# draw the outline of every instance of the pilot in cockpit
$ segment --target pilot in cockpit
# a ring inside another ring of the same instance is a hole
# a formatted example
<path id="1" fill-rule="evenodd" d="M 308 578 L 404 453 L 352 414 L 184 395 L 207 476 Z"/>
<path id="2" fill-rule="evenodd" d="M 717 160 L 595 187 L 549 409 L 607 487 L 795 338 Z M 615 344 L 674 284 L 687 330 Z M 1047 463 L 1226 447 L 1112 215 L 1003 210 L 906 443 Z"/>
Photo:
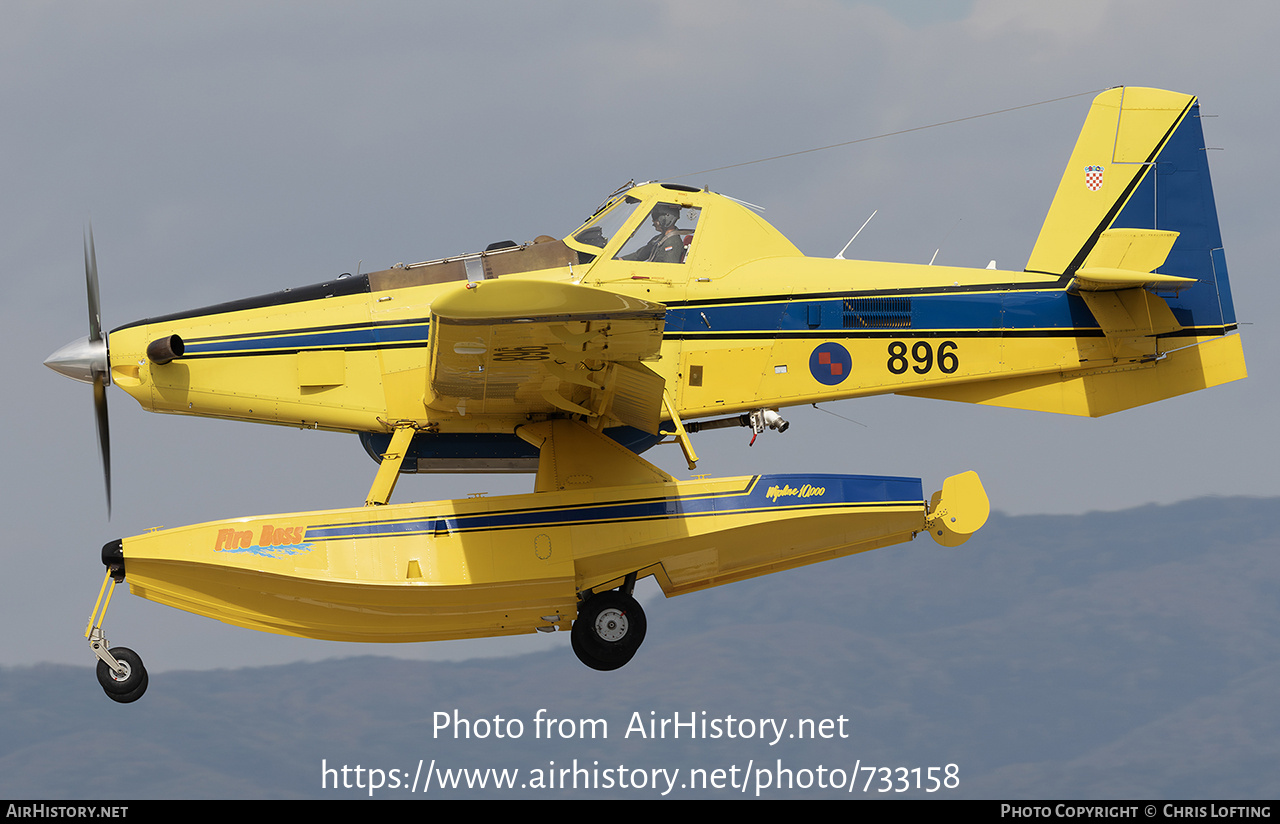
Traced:
<path id="1" fill-rule="evenodd" d="M 620 259 L 632 261 L 665 262 L 681 263 L 684 257 L 685 249 L 684 239 L 676 226 L 680 213 L 679 207 L 673 204 L 659 203 L 651 210 L 650 219 L 658 233 L 649 242 L 632 253 L 624 255 Z"/>

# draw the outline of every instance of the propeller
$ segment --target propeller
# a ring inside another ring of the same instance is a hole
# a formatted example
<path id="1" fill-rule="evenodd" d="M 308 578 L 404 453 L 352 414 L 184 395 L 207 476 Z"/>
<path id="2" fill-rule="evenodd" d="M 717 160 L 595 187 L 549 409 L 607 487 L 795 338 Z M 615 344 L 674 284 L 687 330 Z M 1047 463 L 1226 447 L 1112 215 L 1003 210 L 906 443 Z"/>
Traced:
<path id="1" fill-rule="evenodd" d="M 90 224 L 84 243 L 84 250 L 89 322 L 89 334 L 86 339 L 74 341 L 56 351 L 44 361 L 46 366 L 66 376 L 93 385 L 96 424 L 106 495 L 108 518 L 111 508 L 110 452 L 106 387 L 109 383 L 109 362 L 107 342 L 101 331 L 99 286 L 92 228 Z"/>

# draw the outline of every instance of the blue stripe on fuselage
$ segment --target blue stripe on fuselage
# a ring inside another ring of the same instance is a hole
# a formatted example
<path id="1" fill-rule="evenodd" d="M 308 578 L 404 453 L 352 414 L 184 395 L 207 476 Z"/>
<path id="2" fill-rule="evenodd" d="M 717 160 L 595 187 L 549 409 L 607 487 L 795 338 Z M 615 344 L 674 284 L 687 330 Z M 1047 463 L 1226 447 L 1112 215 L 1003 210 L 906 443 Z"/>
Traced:
<path id="1" fill-rule="evenodd" d="M 903 319 L 910 325 L 860 327 L 855 320 L 846 326 L 846 301 L 852 306 L 864 298 L 826 297 L 807 300 L 800 298 L 753 304 L 688 305 L 669 309 L 666 332 L 686 336 L 800 332 L 839 331 L 852 335 L 890 332 L 900 334 L 927 332 L 1079 329 L 1088 334 L 1100 331 L 1093 317 L 1079 297 L 1060 289 L 920 294 L 902 294 L 894 297 L 911 305 Z"/>
<path id="2" fill-rule="evenodd" d="M 859 301 L 876 300 L 876 296 L 823 295 L 812 298 L 743 299 L 739 302 L 686 303 L 668 308 L 664 333 L 666 337 L 768 337 L 776 335 L 840 333 L 840 337 L 899 335 L 904 336 L 993 333 L 997 334 L 1046 332 L 1057 335 L 1074 331 L 1084 335 L 1102 334 L 1094 318 L 1080 298 L 1060 288 L 1002 290 L 995 286 L 991 291 L 968 290 L 926 293 L 897 292 L 887 296 L 911 307 L 901 315 L 901 324 L 863 327 L 857 319 Z M 186 342 L 186 357 L 280 353 L 318 349 L 359 349 L 386 346 L 426 346 L 429 336 L 429 322 L 424 320 L 398 325 L 363 324 L 340 328 L 294 329 L 273 335 L 196 338 Z M 1216 291 L 1207 283 L 1201 298 L 1184 291 L 1185 300 L 1170 300 L 1185 326 L 1217 326 L 1224 314 L 1234 318 L 1224 275 Z M 1214 265 L 1226 269 L 1220 249 L 1204 256 L 1209 275 L 1197 274 L 1212 285 Z M 1202 305 L 1208 300 L 1217 311 L 1210 316 Z"/>
<path id="3" fill-rule="evenodd" d="M 266 350 L 270 351 L 335 348 L 366 348 L 392 344 L 419 343 L 426 346 L 429 333 L 429 323 L 425 320 L 418 323 L 394 326 L 378 325 L 364 325 L 341 329 L 313 330 L 293 330 L 275 335 L 248 337 L 194 339 L 186 342 L 185 357 L 225 353 L 248 353 Z"/>
<path id="4" fill-rule="evenodd" d="M 838 297 L 682 306 L 668 309 L 665 330 L 667 336 L 733 335 L 760 336 L 792 332 L 841 332 L 847 335 L 934 332 L 1025 330 L 1083 330 L 1096 333 L 1097 325 L 1079 297 L 1058 290 L 906 295 L 901 298 L 910 302 L 909 326 L 872 328 L 845 325 L 846 299 Z M 430 324 L 425 320 L 401 326 L 365 325 L 337 329 L 293 330 L 274 335 L 192 339 L 186 342 L 186 357 L 289 352 L 307 349 L 357 349 L 396 345 L 427 345 Z"/>

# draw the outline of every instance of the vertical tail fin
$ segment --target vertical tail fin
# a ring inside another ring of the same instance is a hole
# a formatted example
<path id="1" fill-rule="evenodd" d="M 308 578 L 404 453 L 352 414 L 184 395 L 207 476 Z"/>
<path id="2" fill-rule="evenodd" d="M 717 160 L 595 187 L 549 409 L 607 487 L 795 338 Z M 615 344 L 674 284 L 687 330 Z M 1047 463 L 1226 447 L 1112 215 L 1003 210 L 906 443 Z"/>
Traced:
<path id="1" fill-rule="evenodd" d="M 1106 347 L 1095 347 L 1076 369 L 913 390 L 907 394 L 1008 407 L 1090 416 L 1106 415 L 1246 377 L 1246 367 L 1239 335 L 1228 335 L 1236 326 L 1196 97 L 1161 90 L 1131 87 L 1108 90 L 1095 99 L 1028 262 L 1027 271 L 1063 276 L 1069 302 L 1082 302 L 1106 339 Z"/>
<path id="2" fill-rule="evenodd" d="M 1197 282 L 1165 297 L 1185 336 L 1201 337 L 1224 334 L 1236 325 L 1197 102 L 1194 96 L 1141 87 L 1121 87 L 1102 93 L 1094 101 L 1026 267 L 1028 271 L 1074 276 L 1109 229 L 1136 229 L 1178 232 L 1177 238 L 1160 270 L 1164 274 L 1193 279 Z"/>

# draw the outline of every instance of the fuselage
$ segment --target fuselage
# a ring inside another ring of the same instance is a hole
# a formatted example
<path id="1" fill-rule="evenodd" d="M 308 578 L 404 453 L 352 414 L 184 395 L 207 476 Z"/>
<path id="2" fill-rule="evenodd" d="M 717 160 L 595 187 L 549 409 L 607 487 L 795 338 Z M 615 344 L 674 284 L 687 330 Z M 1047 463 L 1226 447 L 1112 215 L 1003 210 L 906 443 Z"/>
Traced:
<path id="1" fill-rule="evenodd" d="M 432 303 L 445 294 L 488 279 L 517 279 L 577 284 L 661 304 L 666 310 L 660 352 L 644 365 L 662 378 L 679 417 L 688 419 L 885 393 L 925 392 L 959 384 L 1090 369 L 1115 363 L 1153 361 L 1166 348 L 1186 346 L 1227 331 L 1219 316 L 1201 324 L 1192 307 L 1179 312 L 1182 330 L 1118 353 L 1065 275 L 809 258 L 757 215 L 725 197 L 703 191 L 653 184 L 627 191 L 566 239 L 397 268 L 129 324 L 110 332 L 111 380 L 149 410 L 353 432 L 386 433 L 394 421 L 410 421 L 435 433 L 509 434 L 529 413 L 429 407 L 428 377 Z M 655 204 L 670 203 L 695 216 L 686 236 L 687 254 L 682 262 L 625 259 L 626 247 L 653 233 L 644 220 Z M 145 355 L 149 342 L 178 335 L 186 348 L 181 357 L 159 365 Z M 512 357 L 536 357 L 541 353 L 530 347 Z M 591 231 L 604 223 L 609 233 Z"/>

